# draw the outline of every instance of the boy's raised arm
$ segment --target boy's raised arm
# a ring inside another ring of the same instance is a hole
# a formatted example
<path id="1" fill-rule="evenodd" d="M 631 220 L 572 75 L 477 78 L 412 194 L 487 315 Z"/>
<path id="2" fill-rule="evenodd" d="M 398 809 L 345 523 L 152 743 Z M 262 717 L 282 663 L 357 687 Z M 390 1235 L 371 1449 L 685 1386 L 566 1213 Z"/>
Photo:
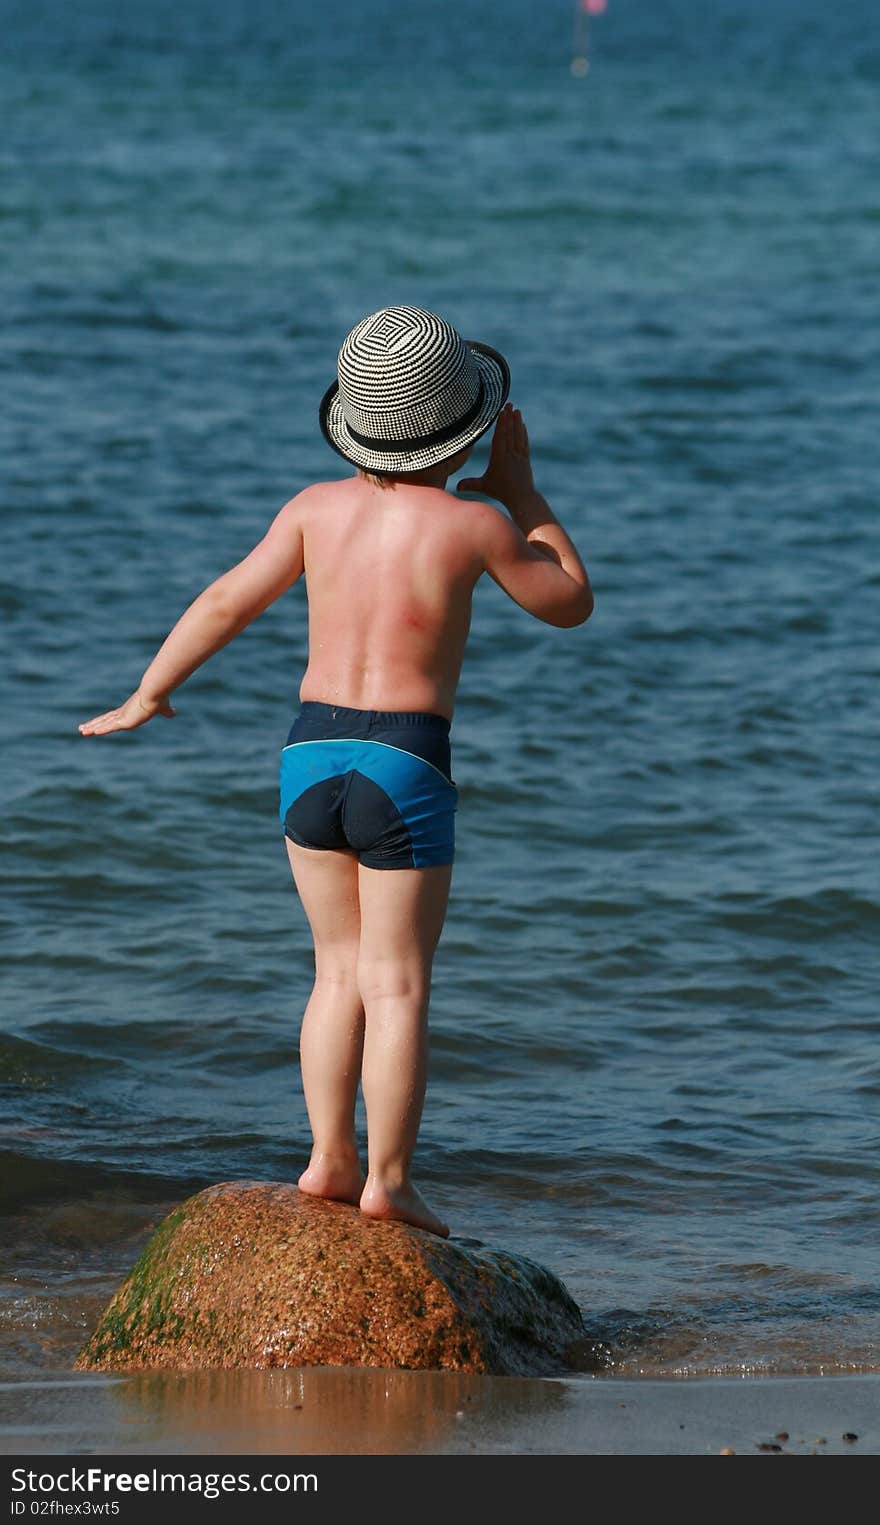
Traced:
<path id="1" fill-rule="evenodd" d="M 107 734 L 140 726 L 157 714 L 172 716 L 176 713 L 169 699 L 173 691 L 213 654 L 227 644 L 296 581 L 304 570 L 300 494 L 281 509 L 264 537 L 245 559 L 204 589 L 182 615 L 145 672 L 137 689 L 122 705 L 77 726 L 83 736 Z"/>
<path id="2" fill-rule="evenodd" d="M 576 548 L 533 482 L 527 431 L 520 412 L 507 403 L 497 419 L 487 470 L 482 477 L 459 481 L 457 490 L 480 492 L 505 504 L 513 524 L 496 514 L 485 528 L 485 569 L 516 603 L 539 619 L 556 626 L 569 627 L 584 623 L 593 611 L 593 597 L 588 575 Z"/>

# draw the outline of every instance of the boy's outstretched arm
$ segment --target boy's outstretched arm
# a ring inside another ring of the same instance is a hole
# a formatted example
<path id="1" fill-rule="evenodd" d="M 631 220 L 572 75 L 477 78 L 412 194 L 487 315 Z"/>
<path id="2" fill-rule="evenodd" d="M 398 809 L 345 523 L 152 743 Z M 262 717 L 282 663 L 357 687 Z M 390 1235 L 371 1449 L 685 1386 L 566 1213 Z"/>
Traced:
<path id="1" fill-rule="evenodd" d="M 136 691 L 120 706 L 77 726 L 82 736 L 99 735 L 136 728 L 158 714 L 172 716 L 176 713 L 169 699 L 173 691 L 205 661 L 237 635 L 297 580 L 304 570 L 302 525 L 299 504 L 300 495 L 283 506 L 264 537 L 245 559 L 208 586 L 185 611 L 146 670 Z"/>
<path id="2" fill-rule="evenodd" d="M 569 627 L 585 622 L 593 611 L 593 597 L 588 574 L 573 543 L 534 484 L 526 426 L 519 411 L 507 403 L 497 419 L 487 470 L 481 478 L 461 480 L 456 489 L 480 492 L 505 504 L 513 524 L 494 511 L 483 527 L 485 569 L 516 603 L 539 619 L 556 626 Z"/>

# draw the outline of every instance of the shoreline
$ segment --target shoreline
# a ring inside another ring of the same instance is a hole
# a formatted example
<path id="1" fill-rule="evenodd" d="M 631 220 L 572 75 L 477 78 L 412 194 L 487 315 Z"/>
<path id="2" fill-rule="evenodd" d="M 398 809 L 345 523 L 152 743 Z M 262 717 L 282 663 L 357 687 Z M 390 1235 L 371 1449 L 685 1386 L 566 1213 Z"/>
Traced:
<path id="1" fill-rule="evenodd" d="M 0 1455 L 104 1455 L 137 1454 L 452 1455 L 456 1454 L 569 1455 L 843 1454 L 880 1455 L 880 1373 L 843 1375 L 658 1378 L 608 1376 L 525 1379 L 385 1369 L 320 1367 L 291 1370 L 140 1374 L 129 1376 L 79 1376 L 65 1369 L 34 1378 L 0 1382 Z"/>

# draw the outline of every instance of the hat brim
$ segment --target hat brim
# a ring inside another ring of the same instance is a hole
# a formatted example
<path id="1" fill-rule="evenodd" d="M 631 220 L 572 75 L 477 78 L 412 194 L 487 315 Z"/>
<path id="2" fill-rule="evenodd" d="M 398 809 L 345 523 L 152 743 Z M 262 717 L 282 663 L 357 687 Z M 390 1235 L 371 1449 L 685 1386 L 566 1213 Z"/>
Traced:
<path id="1" fill-rule="evenodd" d="M 475 341 L 466 341 L 479 370 L 483 386 L 483 403 L 479 413 L 460 433 L 440 443 L 413 450 L 397 451 L 379 451 L 362 445 L 349 435 L 338 392 L 338 382 L 334 381 L 322 398 L 319 413 L 320 426 L 325 437 L 334 450 L 352 464 L 377 474 L 404 474 L 421 470 L 446 460 L 474 442 L 491 427 L 507 399 L 510 387 L 510 372 L 507 362 L 501 354 L 489 346 Z"/>

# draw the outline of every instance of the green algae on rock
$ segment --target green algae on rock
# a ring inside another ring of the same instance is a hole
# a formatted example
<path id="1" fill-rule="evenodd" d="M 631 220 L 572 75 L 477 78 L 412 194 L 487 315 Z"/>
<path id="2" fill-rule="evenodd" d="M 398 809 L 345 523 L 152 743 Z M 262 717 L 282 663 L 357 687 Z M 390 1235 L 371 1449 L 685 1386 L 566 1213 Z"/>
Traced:
<path id="1" fill-rule="evenodd" d="M 317 1365 L 395 1367 L 516 1375 L 547 1375 L 565 1370 L 585 1331 L 580 1311 L 557 1277 L 527 1258 L 439 1239 L 407 1224 L 375 1222 L 347 1204 L 318 1201 L 283 1183 L 234 1182 L 212 1186 L 190 1199 L 165 1218 L 110 1304 L 75 1364 L 79 1369 L 114 1370 L 295 1367 Z"/>

